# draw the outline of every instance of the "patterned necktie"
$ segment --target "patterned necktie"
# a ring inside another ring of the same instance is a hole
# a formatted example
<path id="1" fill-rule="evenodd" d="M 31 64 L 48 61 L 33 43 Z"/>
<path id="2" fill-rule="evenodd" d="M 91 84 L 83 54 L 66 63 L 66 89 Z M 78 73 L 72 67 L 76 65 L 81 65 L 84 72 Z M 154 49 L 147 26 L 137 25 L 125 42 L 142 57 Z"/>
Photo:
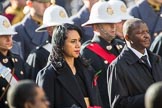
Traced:
<path id="1" fill-rule="evenodd" d="M 147 66 L 150 70 L 151 68 L 148 62 L 146 54 L 145 56 L 142 56 L 141 58 L 146 66 Z"/>

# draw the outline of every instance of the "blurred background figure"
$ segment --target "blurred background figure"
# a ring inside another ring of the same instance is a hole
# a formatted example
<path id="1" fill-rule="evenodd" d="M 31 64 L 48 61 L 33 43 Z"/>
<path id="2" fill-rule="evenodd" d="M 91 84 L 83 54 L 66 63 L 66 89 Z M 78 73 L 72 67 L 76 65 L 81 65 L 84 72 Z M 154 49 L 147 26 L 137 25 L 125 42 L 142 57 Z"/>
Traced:
<path id="1" fill-rule="evenodd" d="M 150 48 L 151 51 L 161 56 L 162 58 L 162 33 L 160 33 L 154 40 L 151 45 Z"/>
<path id="2" fill-rule="evenodd" d="M 15 54 L 11 51 L 11 48 L 14 46 L 11 34 L 12 35 L 16 34 L 18 32 L 14 32 L 14 31 L 11 27 L 11 25 L 8 19 L 5 17 L 1 15 L 0 16 L 0 63 L 5 67 L 9 69 L 8 71 L 4 71 L 4 75 L 3 73 L 3 69 L 1 67 L 0 76 L 0 108 L 8 108 L 8 102 L 6 100 L 6 94 L 8 90 L 8 88 L 11 84 L 12 86 L 14 82 L 15 82 L 25 78 L 24 66 L 24 62 L 23 61 L 20 57 L 19 55 Z M 15 80 L 9 80 L 11 78 Z"/>
<path id="3" fill-rule="evenodd" d="M 161 32 L 162 32 L 162 13 L 161 15 L 162 11 L 162 7 L 161 9 L 162 4 L 162 0 L 142 0 L 137 3 L 139 4 L 137 4 L 129 10 L 130 15 L 134 16 L 136 18 L 142 19 L 145 23 L 146 21 L 147 26 L 148 26 L 151 37 L 151 43 L 157 35 Z"/>
<path id="4" fill-rule="evenodd" d="M 121 22 L 117 23 L 116 34 L 116 38 L 117 38 L 124 41 L 124 37 L 123 33 L 122 29 L 123 31 L 123 25 L 126 20 L 133 18 L 132 16 L 128 14 L 127 9 L 127 8 L 124 2 L 120 0 L 109 0 L 108 3 L 114 8 L 117 13 L 117 15 L 121 18 Z"/>
<path id="5" fill-rule="evenodd" d="M 94 35 L 93 30 L 93 28 L 91 27 L 86 27 L 88 26 L 84 27 L 80 26 L 87 21 L 88 21 L 90 14 L 91 9 L 94 4 L 100 0 L 82 0 L 84 4 L 83 6 L 76 15 L 74 15 L 70 18 L 74 23 L 76 25 L 82 28 L 83 34 L 82 43 L 88 40 L 92 39 L 93 35 Z"/>
<path id="6" fill-rule="evenodd" d="M 46 66 L 49 55 L 51 53 L 52 49 L 51 41 L 52 37 L 52 34 L 56 26 L 66 23 L 68 23 L 72 24 L 72 20 L 71 22 L 68 18 L 68 16 L 64 8 L 60 6 L 54 4 L 50 6 L 45 10 L 43 17 L 43 23 L 40 27 L 36 29 L 36 32 L 43 32 L 47 31 L 48 33 L 48 38 L 45 43 L 41 45 L 32 51 L 29 55 L 26 61 L 26 67 L 25 65 L 26 70 L 28 73 L 27 77 L 30 79 L 36 80 L 37 73 L 44 67 Z"/>
<path id="7" fill-rule="evenodd" d="M 13 25 L 14 30 L 17 32 L 18 32 L 18 34 L 13 36 L 13 39 L 18 42 L 22 49 L 23 55 L 24 60 L 26 60 L 30 52 L 38 46 L 42 44 L 46 41 L 48 37 L 48 33 L 46 32 L 41 32 L 39 33 L 34 31 L 42 24 L 43 16 L 43 14 L 45 10 L 50 4 L 50 0 L 27 0 L 27 4 L 29 8 L 29 14 L 27 14 L 21 22 L 16 24 L 17 25 Z"/>
<path id="8" fill-rule="evenodd" d="M 24 15 L 23 10 L 26 4 L 26 0 L 10 0 L 10 3 L 8 7 L 7 6 L 3 14 L 3 15 L 7 17 L 11 23 L 11 24 L 15 24 L 19 22 L 24 18 L 25 14 Z"/>
<path id="9" fill-rule="evenodd" d="M 42 88 L 41 88 L 36 84 L 33 82 L 29 80 L 24 80 L 19 82 L 14 86 L 10 87 L 8 92 L 7 94 L 7 98 L 9 105 L 10 108 L 49 108 L 49 103 Z"/>
<path id="10" fill-rule="evenodd" d="M 158 82 L 153 84 L 147 89 L 145 96 L 145 108 L 162 108 L 162 82 Z"/>
<path id="11" fill-rule="evenodd" d="M 64 7 L 64 8 L 66 11 L 69 17 L 70 16 L 76 14 L 80 8 L 81 8 L 83 4 L 82 0 L 53 0 L 56 2 L 54 3 L 60 6 Z"/>

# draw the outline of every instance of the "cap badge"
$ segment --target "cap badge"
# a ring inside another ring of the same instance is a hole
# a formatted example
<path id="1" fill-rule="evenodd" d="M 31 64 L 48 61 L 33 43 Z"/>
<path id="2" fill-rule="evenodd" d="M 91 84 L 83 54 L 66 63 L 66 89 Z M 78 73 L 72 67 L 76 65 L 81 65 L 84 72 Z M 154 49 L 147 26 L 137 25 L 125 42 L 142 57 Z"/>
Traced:
<path id="1" fill-rule="evenodd" d="M 59 13 L 59 16 L 63 18 L 66 18 L 66 16 L 65 12 L 61 10 Z"/>
<path id="2" fill-rule="evenodd" d="M 9 28 L 10 26 L 9 22 L 6 20 L 3 21 L 3 25 L 5 28 Z"/>
<path id="3" fill-rule="evenodd" d="M 107 8 L 107 12 L 109 15 L 113 15 L 114 13 L 113 9 L 110 7 Z"/>
<path id="4" fill-rule="evenodd" d="M 126 13 L 127 11 L 126 7 L 123 5 L 122 4 L 120 8 L 121 12 Z"/>

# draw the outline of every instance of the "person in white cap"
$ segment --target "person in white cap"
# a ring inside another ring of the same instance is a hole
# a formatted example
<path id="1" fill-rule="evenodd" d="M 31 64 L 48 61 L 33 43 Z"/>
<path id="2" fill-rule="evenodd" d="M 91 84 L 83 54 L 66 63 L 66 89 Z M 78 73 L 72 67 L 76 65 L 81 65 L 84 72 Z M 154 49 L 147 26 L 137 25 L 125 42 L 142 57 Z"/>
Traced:
<path id="1" fill-rule="evenodd" d="M 30 52 L 38 46 L 44 43 L 45 41 L 48 37 L 48 33 L 46 32 L 39 33 L 35 32 L 35 29 L 39 27 L 42 23 L 43 18 L 43 14 L 46 8 L 50 6 L 50 1 L 52 0 L 26 0 L 27 5 L 29 10 L 29 13 L 24 17 L 22 21 L 14 25 L 13 26 L 14 31 L 18 32 L 19 33 L 13 36 L 13 40 L 15 40 L 21 47 L 23 53 L 23 57 L 25 61 L 26 60 Z"/>
<path id="2" fill-rule="evenodd" d="M 84 4 L 82 8 L 81 8 L 77 14 L 75 14 L 69 18 L 74 22 L 74 24 L 82 28 L 83 34 L 84 34 L 83 37 L 82 42 L 84 42 L 93 38 L 94 33 L 93 32 L 93 28 L 89 26 L 86 26 L 82 27 L 81 25 L 87 21 L 88 21 L 90 14 L 91 9 L 94 4 L 100 0 L 82 0 L 82 1 Z"/>
<path id="3" fill-rule="evenodd" d="M 122 21 L 117 24 L 116 38 L 120 39 L 124 41 L 123 30 L 122 32 L 123 28 L 123 25 L 126 20 L 131 19 L 134 17 L 130 15 L 129 16 L 127 9 L 127 8 L 124 2 L 120 0 L 109 0 L 108 3 L 116 10 L 118 17 L 120 17 Z"/>
<path id="4" fill-rule="evenodd" d="M 92 40 L 85 42 L 82 47 L 81 52 L 81 56 L 82 56 L 89 60 L 93 68 L 95 69 L 96 73 L 95 75 L 99 73 L 100 73 L 98 79 L 98 83 L 101 96 L 104 107 L 105 108 L 109 108 L 109 104 L 107 90 L 107 82 L 106 73 L 108 65 L 110 64 L 112 60 L 113 60 L 118 56 L 122 49 L 124 44 L 123 41 L 116 39 L 115 40 L 116 32 L 116 23 L 120 22 L 121 21 L 120 17 L 118 17 L 117 13 L 114 8 L 108 2 L 104 1 L 102 1 L 95 3 L 92 7 L 89 20 L 85 23 L 84 22 L 83 26 L 92 26 L 95 34 Z"/>
<path id="5" fill-rule="evenodd" d="M 42 69 L 42 68 L 46 66 L 48 58 L 49 55 L 52 50 L 51 41 L 53 31 L 56 26 L 66 23 L 68 23 L 72 24 L 72 20 L 71 22 L 68 18 L 68 16 L 64 8 L 60 6 L 54 4 L 50 6 L 45 10 L 43 17 L 43 23 L 40 27 L 36 29 L 36 32 L 43 32 L 47 31 L 49 35 L 48 38 L 45 43 L 33 50 L 29 55 L 26 61 L 25 68 L 26 72 L 28 72 L 27 75 L 28 78 L 31 79 L 36 80 L 36 78 L 38 71 Z"/>
<path id="6" fill-rule="evenodd" d="M 8 88 L 10 85 L 14 85 L 13 83 L 24 78 L 25 78 L 25 74 L 23 68 L 24 70 L 24 63 L 22 59 L 21 59 L 19 55 L 13 54 L 11 51 L 11 49 L 13 45 L 12 36 L 10 35 L 17 34 L 17 32 L 13 32 L 15 31 L 11 28 L 11 25 L 9 21 L 6 17 L 0 15 L 0 108 L 8 108 L 8 102 L 6 100 L 6 95 Z M 6 69 L 8 70 L 5 70 Z"/>

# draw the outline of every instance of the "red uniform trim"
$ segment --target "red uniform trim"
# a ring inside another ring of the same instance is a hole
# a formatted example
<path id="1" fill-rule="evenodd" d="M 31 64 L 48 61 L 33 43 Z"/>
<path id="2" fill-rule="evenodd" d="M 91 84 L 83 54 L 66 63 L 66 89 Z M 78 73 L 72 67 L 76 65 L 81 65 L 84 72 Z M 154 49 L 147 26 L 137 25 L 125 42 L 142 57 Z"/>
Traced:
<path id="1" fill-rule="evenodd" d="M 96 54 L 98 55 L 105 60 L 107 60 L 109 64 L 110 63 L 117 57 L 113 54 L 112 54 L 104 49 L 97 43 L 94 43 L 89 45 L 85 48 L 87 48 L 91 50 L 92 51 Z"/>

